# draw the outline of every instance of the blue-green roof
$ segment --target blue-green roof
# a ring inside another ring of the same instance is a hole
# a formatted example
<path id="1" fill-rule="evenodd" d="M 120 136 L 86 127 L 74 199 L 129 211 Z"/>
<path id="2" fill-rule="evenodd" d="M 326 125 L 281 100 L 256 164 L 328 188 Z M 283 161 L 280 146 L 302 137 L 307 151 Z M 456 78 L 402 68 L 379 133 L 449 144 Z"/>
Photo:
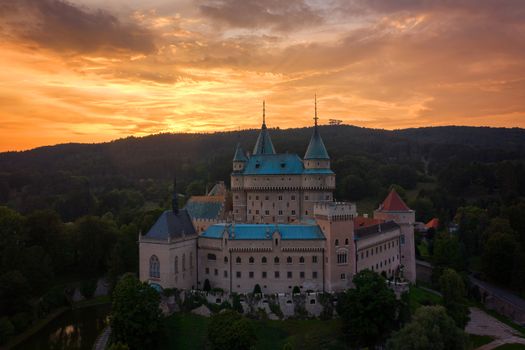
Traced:
<path id="1" fill-rule="evenodd" d="M 216 224 L 209 227 L 201 234 L 201 237 L 208 238 L 222 239 L 224 232 L 226 231 L 230 240 L 271 240 L 274 232 L 279 231 L 282 240 L 324 240 L 325 238 L 323 233 L 318 225 L 309 225 L 287 224 L 280 225 L 270 224 Z"/>
<path id="2" fill-rule="evenodd" d="M 329 159 L 329 156 L 323 141 L 319 133 L 317 125 L 315 125 L 313 133 L 311 139 L 304 157 L 305 160 L 312 159 Z"/>
<path id="3" fill-rule="evenodd" d="M 246 164 L 244 171 L 240 174 L 247 175 L 290 175 L 313 174 L 333 174 L 333 171 L 329 169 L 305 169 L 302 160 L 295 154 L 287 154 L 255 155 L 251 156 Z"/>
<path id="4" fill-rule="evenodd" d="M 188 212 L 191 218 L 202 219 L 214 219 L 218 218 L 221 212 L 223 206 L 223 202 L 213 201 L 194 201 L 190 199 L 186 204 L 185 208 Z"/>
<path id="5" fill-rule="evenodd" d="M 244 152 L 240 144 L 238 144 L 234 155 L 233 161 L 239 161 L 246 162 L 248 159 L 244 153 Z"/>
<path id="6" fill-rule="evenodd" d="M 257 141 L 253 150 L 253 154 L 255 155 L 264 154 L 275 154 L 275 149 L 273 145 L 267 128 L 265 123 L 263 122 L 261 130 L 258 137 Z"/>

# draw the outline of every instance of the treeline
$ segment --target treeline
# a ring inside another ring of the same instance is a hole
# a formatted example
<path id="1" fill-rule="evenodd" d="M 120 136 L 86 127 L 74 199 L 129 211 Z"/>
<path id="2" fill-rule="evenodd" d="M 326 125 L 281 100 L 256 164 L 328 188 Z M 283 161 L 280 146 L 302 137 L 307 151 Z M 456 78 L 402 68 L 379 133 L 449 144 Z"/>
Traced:
<path id="1" fill-rule="evenodd" d="M 111 213 L 103 216 L 83 216 L 70 223 L 63 223 L 58 214 L 52 210 L 35 211 L 26 216 L 6 207 L 0 207 L 0 344 L 4 342 L 11 336 L 21 332 L 38 319 L 46 315 L 58 307 L 68 305 L 74 287 L 93 289 L 85 295 L 94 293 L 92 282 L 104 275 L 109 278 L 110 283 L 115 283 L 117 276 L 127 271 L 138 272 L 138 256 L 137 235 L 142 227 L 149 227 L 159 212 L 141 213 L 127 223 L 119 225 Z"/>

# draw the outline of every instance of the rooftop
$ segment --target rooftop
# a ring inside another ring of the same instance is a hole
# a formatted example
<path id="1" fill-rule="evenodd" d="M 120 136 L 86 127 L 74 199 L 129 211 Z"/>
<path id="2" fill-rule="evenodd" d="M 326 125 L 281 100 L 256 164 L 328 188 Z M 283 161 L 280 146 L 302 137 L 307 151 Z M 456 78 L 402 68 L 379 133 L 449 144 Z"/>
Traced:
<path id="1" fill-rule="evenodd" d="M 253 155 L 250 157 L 242 174 L 247 175 L 290 175 L 313 174 L 333 174 L 333 171 L 329 169 L 305 169 L 302 160 L 295 154 L 283 153 L 285 154 L 265 154 Z"/>
<path id="2" fill-rule="evenodd" d="M 185 209 L 180 209 L 176 215 L 172 210 L 164 211 L 151 228 L 146 235 L 142 236 L 145 238 L 159 240 L 167 240 L 180 238 L 188 236 L 194 236 L 196 233 L 188 213 Z"/>
<path id="3" fill-rule="evenodd" d="M 393 188 L 378 209 L 384 211 L 411 211 L 411 210 L 401 198 L 397 192 Z"/>
<path id="4" fill-rule="evenodd" d="M 185 206 L 185 208 L 188 212 L 191 218 L 202 219 L 217 219 L 220 215 L 224 205 L 224 196 L 192 196 L 188 201 Z"/>
<path id="5" fill-rule="evenodd" d="M 274 232 L 279 232 L 282 240 L 323 240 L 325 239 L 324 235 L 318 225 L 282 224 L 284 225 L 266 224 L 216 224 L 211 226 L 201 234 L 201 237 L 220 239 L 223 237 L 223 233 L 226 232 L 230 240 L 271 240 Z"/>
<path id="6" fill-rule="evenodd" d="M 398 224 L 393 221 L 390 221 L 370 226 L 355 229 L 354 233 L 356 241 L 357 240 L 365 238 L 378 234 L 395 230 L 400 228 Z"/>

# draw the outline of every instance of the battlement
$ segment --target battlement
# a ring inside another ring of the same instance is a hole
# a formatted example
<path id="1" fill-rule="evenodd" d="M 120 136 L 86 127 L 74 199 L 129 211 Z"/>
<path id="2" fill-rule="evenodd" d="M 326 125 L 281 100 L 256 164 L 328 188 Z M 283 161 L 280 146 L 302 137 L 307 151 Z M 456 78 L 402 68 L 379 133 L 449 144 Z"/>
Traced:
<path id="1" fill-rule="evenodd" d="M 357 215 L 356 205 L 354 203 L 346 202 L 321 202 L 314 205 L 314 218 L 329 220 L 334 221 L 353 220 Z"/>

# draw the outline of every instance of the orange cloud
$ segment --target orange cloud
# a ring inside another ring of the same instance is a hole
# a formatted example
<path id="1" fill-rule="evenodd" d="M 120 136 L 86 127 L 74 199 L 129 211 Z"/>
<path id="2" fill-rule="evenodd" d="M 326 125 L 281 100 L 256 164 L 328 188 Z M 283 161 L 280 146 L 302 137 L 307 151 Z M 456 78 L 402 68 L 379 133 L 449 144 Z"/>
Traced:
<path id="1" fill-rule="evenodd" d="M 355 125 L 389 129 L 435 125 L 477 125 L 525 127 L 525 55 L 525 2 L 500 1 L 496 7 L 491 1 L 463 0 L 453 7 L 442 1 L 337 1 L 317 4 L 300 0 L 283 3 L 271 0 L 240 2 L 232 0 L 189 2 L 176 8 L 164 8 L 159 4 L 136 0 L 130 8 L 118 11 L 94 8 L 92 0 L 78 0 L 74 3 L 57 0 L 0 0 L 0 64 L 8 69 L 0 70 L 0 150 L 16 150 L 63 142 L 98 142 L 131 135 L 144 135 L 161 132 L 208 132 L 260 126 L 260 102 L 266 98 L 269 126 L 282 128 L 311 125 L 312 97 L 317 91 L 322 121 L 333 117 Z M 244 17 L 230 17 L 232 7 L 244 12 Z"/>

